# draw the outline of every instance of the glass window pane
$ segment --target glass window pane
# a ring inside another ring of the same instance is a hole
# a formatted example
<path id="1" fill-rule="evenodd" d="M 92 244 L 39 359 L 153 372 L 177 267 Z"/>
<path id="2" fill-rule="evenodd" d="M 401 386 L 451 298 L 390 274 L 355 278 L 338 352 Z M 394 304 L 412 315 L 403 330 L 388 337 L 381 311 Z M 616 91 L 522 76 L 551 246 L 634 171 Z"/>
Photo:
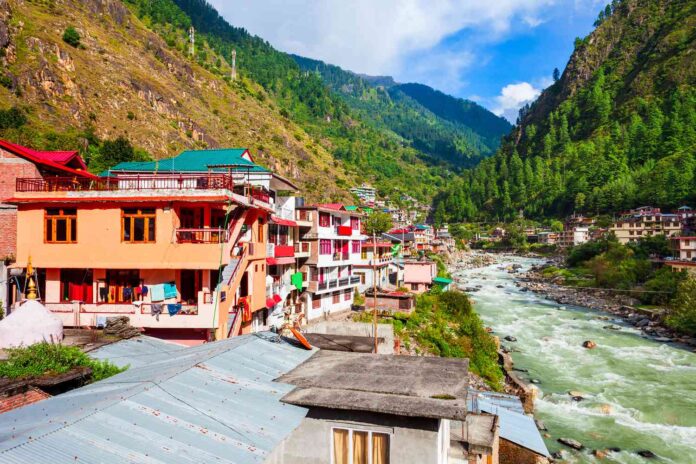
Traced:
<path id="1" fill-rule="evenodd" d="M 141 218 L 135 217 L 137 218 L 133 218 L 133 222 L 134 226 L 133 231 L 133 241 L 141 242 L 145 240 L 145 218 Z"/>
<path id="2" fill-rule="evenodd" d="M 53 240 L 53 222 L 51 219 L 47 219 L 45 228 L 46 232 L 46 241 L 48 242 L 52 242 Z"/>
<path id="3" fill-rule="evenodd" d="M 377 433 L 372 433 L 372 464 L 389 464 L 389 435 L 385 434 Z"/>
<path id="4" fill-rule="evenodd" d="M 71 241 L 75 242 L 77 241 L 76 236 L 77 228 L 76 223 L 76 219 L 74 218 L 70 220 L 71 227 L 70 238 Z"/>
<path id="5" fill-rule="evenodd" d="M 123 220 L 123 240 L 126 241 L 131 241 L 131 218 L 129 217 L 124 217 Z"/>
<path id="6" fill-rule="evenodd" d="M 348 461 L 349 454 L 348 453 L 349 449 L 348 447 L 349 431 L 342 429 L 334 429 L 333 434 L 333 448 L 334 464 L 349 464 Z"/>
<path id="7" fill-rule="evenodd" d="M 368 432 L 353 431 L 353 464 L 368 464 Z"/>
<path id="8" fill-rule="evenodd" d="M 149 218 L 148 221 L 148 241 L 153 242 L 155 241 L 155 219 L 153 218 Z"/>
<path id="9" fill-rule="evenodd" d="M 51 216 L 55 216 L 60 214 L 60 210 L 58 209 L 47 209 L 46 212 L 47 215 Z"/>
<path id="10" fill-rule="evenodd" d="M 63 242 L 67 241 L 67 219 L 55 219 L 56 227 L 56 241 Z"/>

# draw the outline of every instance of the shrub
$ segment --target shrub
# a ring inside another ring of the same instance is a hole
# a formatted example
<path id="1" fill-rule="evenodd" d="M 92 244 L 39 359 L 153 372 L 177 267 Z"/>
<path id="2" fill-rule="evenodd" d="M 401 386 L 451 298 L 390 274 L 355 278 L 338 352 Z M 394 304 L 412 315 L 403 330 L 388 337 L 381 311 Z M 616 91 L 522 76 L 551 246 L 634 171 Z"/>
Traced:
<path id="1" fill-rule="evenodd" d="M 8 359 L 4 362 L 0 362 L 0 377 L 19 378 L 46 375 L 59 375 L 67 372 L 76 367 L 88 367 L 92 369 L 92 381 L 98 381 L 124 371 L 128 368 L 121 368 L 106 361 L 93 360 L 78 347 L 52 344 L 43 342 L 26 347 L 8 349 Z"/>
<path id="2" fill-rule="evenodd" d="M 80 40 L 81 38 L 79 33 L 73 26 L 69 26 L 69 27 L 65 29 L 64 34 L 63 32 L 62 40 L 73 47 L 77 48 L 80 44 Z"/>
<path id="3" fill-rule="evenodd" d="M 692 335 L 696 335 L 696 278 L 690 277 L 679 283 L 676 297 L 673 302 L 673 307 L 666 320 L 667 324 L 674 329 Z"/>
<path id="4" fill-rule="evenodd" d="M 27 119 L 23 112 L 17 107 L 13 107 L 7 110 L 0 110 L 0 129 L 5 129 L 18 128 L 27 123 Z"/>

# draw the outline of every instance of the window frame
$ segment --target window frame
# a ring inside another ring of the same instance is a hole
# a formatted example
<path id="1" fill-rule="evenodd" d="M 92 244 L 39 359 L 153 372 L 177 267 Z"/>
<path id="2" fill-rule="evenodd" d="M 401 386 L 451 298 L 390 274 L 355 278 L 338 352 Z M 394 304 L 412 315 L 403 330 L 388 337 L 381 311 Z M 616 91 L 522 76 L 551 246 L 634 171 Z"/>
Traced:
<path id="1" fill-rule="evenodd" d="M 49 244 L 73 244 L 77 243 L 77 208 L 44 208 L 44 243 Z M 57 226 L 58 220 L 65 220 L 66 224 L 66 240 L 62 241 L 57 240 Z M 55 215 L 49 215 L 49 210 L 57 210 L 59 213 Z M 48 239 L 49 222 L 50 222 L 51 240 Z M 66 209 L 68 211 L 74 211 L 74 214 L 65 214 Z"/>
<path id="2" fill-rule="evenodd" d="M 353 464 L 353 448 L 352 444 L 353 432 L 363 432 L 368 434 L 368 464 L 372 464 L 372 438 L 373 434 L 377 434 L 386 435 L 388 438 L 388 454 L 387 463 L 383 464 L 390 464 L 391 460 L 391 445 L 393 437 L 393 433 L 377 430 L 373 430 L 365 428 L 357 428 L 337 425 L 330 428 L 330 445 L 329 449 L 330 457 L 330 464 L 335 464 L 334 454 L 334 430 L 341 430 L 348 431 L 348 464 Z"/>
<path id="3" fill-rule="evenodd" d="M 121 208 L 121 243 L 136 244 L 149 244 L 156 243 L 157 239 L 156 235 L 157 229 L 156 224 L 157 212 L 157 208 Z M 143 240 L 135 240 L 135 223 L 134 219 L 143 219 Z M 130 218 L 130 239 L 125 239 L 125 226 L 126 218 Z M 149 228 L 150 220 L 152 220 L 153 238 L 151 241 L 149 238 Z M 128 213 L 125 211 L 133 211 L 134 209 L 138 213 Z M 152 210 L 152 213 L 143 213 L 143 211 L 149 211 Z"/>

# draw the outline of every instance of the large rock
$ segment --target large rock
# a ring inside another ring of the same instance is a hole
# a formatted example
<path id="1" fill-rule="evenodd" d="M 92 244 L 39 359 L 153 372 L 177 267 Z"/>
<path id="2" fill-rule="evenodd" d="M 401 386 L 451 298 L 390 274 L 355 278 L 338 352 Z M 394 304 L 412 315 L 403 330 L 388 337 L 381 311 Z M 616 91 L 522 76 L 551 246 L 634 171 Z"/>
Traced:
<path id="1" fill-rule="evenodd" d="M 570 438 L 558 438 L 558 442 L 564 445 L 574 449 L 579 450 L 583 449 L 583 445 L 578 441 Z"/>
<path id="2" fill-rule="evenodd" d="M 595 348 L 597 346 L 595 342 L 591 340 L 585 340 L 582 345 L 584 348 L 591 349 Z"/>

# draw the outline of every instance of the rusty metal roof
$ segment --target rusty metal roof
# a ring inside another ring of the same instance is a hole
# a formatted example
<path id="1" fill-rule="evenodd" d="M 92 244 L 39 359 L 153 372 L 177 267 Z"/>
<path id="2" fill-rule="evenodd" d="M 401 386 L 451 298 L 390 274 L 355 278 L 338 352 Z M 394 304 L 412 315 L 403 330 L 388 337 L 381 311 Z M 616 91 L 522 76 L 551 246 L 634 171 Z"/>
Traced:
<path id="1" fill-rule="evenodd" d="M 271 334 L 253 334 L 188 348 L 175 345 L 149 337 L 141 337 L 109 345 L 89 354 L 122 365 L 131 364 L 128 370 L 110 378 L 4 414 L 0 431 L 0 463 L 145 463 L 250 463 L 263 462 L 267 454 L 301 422 L 307 412 L 305 408 L 281 403 L 280 399 L 294 387 L 273 380 L 306 360 L 313 352 L 300 349 L 283 342 L 275 342 Z"/>

